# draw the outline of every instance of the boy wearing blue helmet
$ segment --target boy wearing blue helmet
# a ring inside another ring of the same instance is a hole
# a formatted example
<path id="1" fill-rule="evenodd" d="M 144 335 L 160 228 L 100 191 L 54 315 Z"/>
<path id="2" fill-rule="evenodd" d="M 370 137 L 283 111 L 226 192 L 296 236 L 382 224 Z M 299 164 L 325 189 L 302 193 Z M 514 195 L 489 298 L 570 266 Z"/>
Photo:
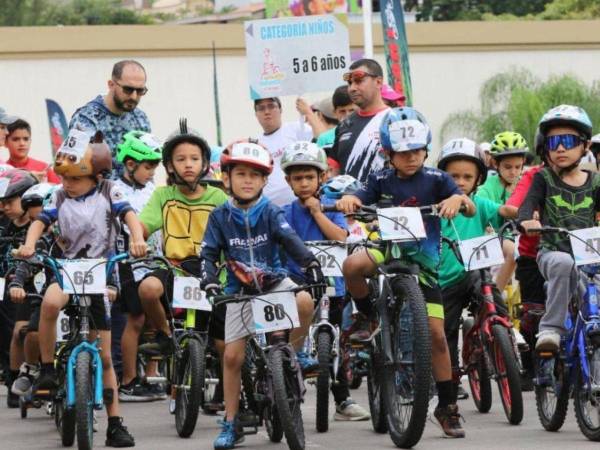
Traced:
<path id="1" fill-rule="evenodd" d="M 354 195 L 347 195 L 337 202 L 338 209 L 350 214 L 365 204 L 374 204 L 383 199 L 390 200 L 394 206 L 417 206 L 438 204 L 440 216 L 449 219 L 456 217 L 462 205 L 466 207 L 465 215 L 472 216 L 476 210 L 470 199 L 461 192 L 449 175 L 436 169 L 423 167 L 427 153 L 427 147 L 431 142 L 431 131 L 424 117 L 417 111 L 408 107 L 392 109 L 384 118 L 380 127 L 380 142 L 390 161 L 391 168 L 369 175 L 366 186 Z M 450 437 L 464 437 L 457 405 L 453 404 L 454 390 L 449 352 L 444 331 L 444 312 L 437 274 L 440 256 L 440 220 L 436 217 L 424 218 L 427 238 L 420 243 L 420 250 L 408 257 L 420 267 L 419 283 L 426 300 L 432 341 L 432 365 L 438 393 L 439 402 L 434 415 L 440 423 L 445 434 Z M 354 300 L 359 311 L 367 316 L 371 313 L 371 298 L 366 278 L 375 274 L 376 266 L 386 260 L 380 250 L 370 249 L 351 254 L 344 262 L 343 271 L 348 289 Z M 416 248 L 414 243 L 403 244 L 408 253 Z"/>

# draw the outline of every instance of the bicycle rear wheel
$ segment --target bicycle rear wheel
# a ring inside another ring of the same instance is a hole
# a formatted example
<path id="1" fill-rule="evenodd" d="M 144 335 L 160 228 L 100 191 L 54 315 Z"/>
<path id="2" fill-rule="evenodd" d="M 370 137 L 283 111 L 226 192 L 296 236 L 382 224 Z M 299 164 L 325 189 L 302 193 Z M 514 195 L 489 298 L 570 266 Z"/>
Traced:
<path id="1" fill-rule="evenodd" d="M 585 380 L 583 372 L 579 365 L 575 379 L 574 394 L 574 404 L 576 419 L 580 430 L 589 440 L 596 441 L 600 441 L 600 366 L 600 348 L 593 349 L 593 354 L 591 358 L 587 357 L 590 376 L 588 381 Z"/>
<path id="2" fill-rule="evenodd" d="M 536 406 L 540 422 L 545 430 L 550 431 L 558 431 L 564 423 L 567 414 L 569 399 L 569 389 L 567 372 L 562 359 L 557 357 L 550 358 L 538 359 L 536 364 L 537 368 L 535 390 Z"/>
<path id="3" fill-rule="evenodd" d="M 291 450 L 303 450 L 305 446 L 305 439 L 304 428 L 301 410 L 302 396 L 302 386 L 299 386 L 299 379 L 297 373 L 298 369 L 294 363 L 290 354 L 293 350 L 279 346 L 275 346 L 269 351 L 270 366 L 272 378 L 274 398 L 279 419 L 285 435 L 288 446 Z"/>
<path id="4" fill-rule="evenodd" d="M 205 375 L 205 343 L 193 338 L 189 338 L 182 343 L 183 347 L 183 354 L 176 364 L 175 378 L 176 382 L 175 416 L 176 430 L 180 437 L 187 438 L 192 434 L 195 428 L 203 394 Z"/>
<path id="5" fill-rule="evenodd" d="M 514 425 L 518 424 L 522 421 L 523 415 L 523 403 L 520 379 L 520 373 L 514 346 L 509 337 L 509 330 L 505 327 L 499 324 L 492 325 L 492 331 L 494 339 L 493 346 L 493 357 L 496 374 L 496 379 L 499 389 L 501 399 L 506 416 L 510 423 Z"/>
<path id="6" fill-rule="evenodd" d="M 92 360 L 90 353 L 83 351 L 77 355 L 76 366 L 75 386 L 76 396 L 75 404 L 76 420 L 76 429 L 78 449 L 83 450 L 91 450 L 93 447 L 93 406 L 94 398 L 93 391 L 96 381 L 94 375 Z"/>
<path id="7" fill-rule="evenodd" d="M 369 369 L 367 375 L 367 379 L 368 399 L 372 425 L 375 432 L 380 433 L 387 433 L 388 429 L 387 418 L 386 420 L 387 413 L 385 403 L 383 399 L 383 355 L 381 352 L 382 347 L 381 340 L 381 335 L 379 332 L 375 337 L 371 347 L 370 356 Z"/>
<path id="8" fill-rule="evenodd" d="M 395 361 L 384 364 L 383 390 L 387 413 L 388 431 L 392 440 L 397 447 L 410 448 L 419 442 L 426 423 L 429 401 L 431 373 L 431 340 L 425 299 L 416 281 L 410 276 L 399 276 L 393 280 L 392 290 L 396 300 L 395 310 L 390 310 L 390 330 L 391 352 Z"/>
<path id="9" fill-rule="evenodd" d="M 316 402 L 316 428 L 318 432 L 327 432 L 329 423 L 328 419 L 329 407 L 329 392 L 331 373 L 331 362 L 332 348 L 331 335 L 325 331 L 320 331 L 317 335 L 317 354 L 319 366 L 319 372 L 317 377 L 316 386 L 317 393 Z"/>

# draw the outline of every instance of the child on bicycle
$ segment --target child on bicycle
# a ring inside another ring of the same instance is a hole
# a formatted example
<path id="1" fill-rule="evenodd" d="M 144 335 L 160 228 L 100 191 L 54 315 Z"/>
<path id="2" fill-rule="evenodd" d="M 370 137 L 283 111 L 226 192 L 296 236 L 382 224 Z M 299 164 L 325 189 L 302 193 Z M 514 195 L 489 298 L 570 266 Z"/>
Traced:
<path id="1" fill-rule="evenodd" d="M 140 222 L 120 190 L 110 181 L 105 179 L 112 169 L 111 150 L 102 140 L 102 134 L 98 131 L 90 141 L 86 133 L 78 130 L 71 130 L 70 134 L 57 153 L 54 166 L 56 173 L 62 176 L 63 185 L 53 193 L 50 201 L 30 227 L 24 245 L 19 248 L 18 255 L 24 259 L 34 255 L 37 242 L 48 226 L 56 222 L 59 229 L 58 243 L 65 259 L 96 258 L 107 258 L 114 254 L 118 218 L 126 223 L 131 233 L 130 252 L 133 257 L 145 256 L 147 247 Z M 40 314 L 39 331 L 41 362 L 41 374 L 34 389 L 54 391 L 58 388 L 54 363 L 54 356 L 56 340 L 56 323 L 60 310 L 67 304 L 69 297 L 63 291 L 57 280 L 53 279 L 49 284 L 44 295 Z M 103 369 L 103 385 L 113 391 L 112 402 L 106 403 L 108 422 L 106 445 L 116 447 L 131 447 L 135 445 L 134 438 L 123 425 L 123 420 L 119 415 L 117 382 L 110 351 L 106 349 L 100 352 Z M 110 325 L 102 295 L 92 295 L 91 313 L 91 340 L 99 334 L 102 343 L 111 343 Z M 110 301 L 116 300 L 116 292 L 107 288 Z"/>
<path id="2" fill-rule="evenodd" d="M 287 272 L 280 262 L 279 245 L 302 268 L 309 284 L 323 283 L 323 278 L 318 261 L 286 221 L 283 211 L 268 200 L 262 193 L 273 167 L 273 160 L 269 151 L 263 146 L 255 142 L 240 141 L 230 145 L 222 152 L 221 163 L 224 184 L 231 194 L 232 199 L 214 210 L 210 217 L 202 246 L 201 257 L 204 269 L 203 284 L 209 297 L 219 292 L 220 286 L 218 282 L 216 266 L 223 252 L 227 267 L 226 294 L 244 292 L 249 294 L 293 289 L 297 285 L 287 276 Z M 215 450 L 230 449 L 243 440 L 243 434 L 238 430 L 237 421 L 241 383 L 241 370 L 245 357 L 246 338 L 254 331 L 254 323 L 250 307 L 241 303 L 229 303 L 227 307 L 225 327 L 224 380 L 225 406 L 225 418 L 222 425 L 222 431 L 214 442 Z M 296 350 L 300 350 L 312 319 L 313 300 L 308 292 L 303 291 L 296 294 L 300 327 L 291 330 L 290 339 Z M 299 359 L 300 366 L 306 366 L 307 362 Z"/>
<path id="3" fill-rule="evenodd" d="M 469 139 L 463 138 L 450 140 L 442 148 L 438 162 L 438 168 L 450 175 L 462 192 L 471 198 L 476 208 L 475 216 L 469 218 L 459 215 L 452 220 L 442 219 L 442 236 L 454 240 L 464 240 L 484 236 L 489 223 L 499 218 L 508 218 L 516 215 L 517 208 L 504 206 L 475 194 L 479 185 L 485 182 L 487 175 L 487 169 L 485 163 L 485 155 L 476 143 Z M 466 272 L 464 266 L 458 259 L 448 244 L 444 243 L 442 247 L 441 262 L 439 269 L 439 284 L 441 289 L 444 308 L 444 327 L 454 373 L 458 374 L 458 341 L 461 315 L 464 308 L 468 306 L 472 298 L 481 295 L 481 279 L 479 271 Z M 507 311 L 498 288 L 494 286 L 493 292 L 497 310 L 505 316 Z M 462 388 L 460 381 L 456 379 L 457 390 L 454 394 L 459 398 L 466 398 L 467 394 Z"/>
<path id="4" fill-rule="evenodd" d="M 322 212 L 321 205 L 333 205 L 334 201 L 319 197 L 320 186 L 324 181 L 325 174 L 328 169 L 326 152 L 313 143 L 309 142 L 299 141 L 288 146 L 284 151 L 281 162 L 281 167 L 286 175 L 286 179 L 297 198 L 294 202 L 284 207 L 286 220 L 303 241 L 311 241 L 328 240 L 345 241 L 348 235 L 345 216 L 338 212 Z M 332 384 L 331 388 L 336 404 L 335 420 L 353 421 L 366 420 L 370 418 L 370 413 L 357 404 L 350 396 L 345 370 L 339 370 L 337 383 Z M 344 305 L 345 288 L 343 278 L 337 276 L 334 280 L 336 292 L 331 304 L 330 317 L 333 323 L 341 327 L 342 312 Z M 288 260 L 288 269 L 292 278 L 298 278 L 302 283 L 306 282 L 304 274 L 294 261 Z"/>
<path id="5" fill-rule="evenodd" d="M 580 107 L 568 105 L 561 105 L 547 111 L 539 122 L 539 131 L 545 141 L 540 156 L 547 166 L 534 175 L 533 182 L 519 211 L 518 220 L 525 232 L 545 226 L 559 227 L 571 230 L 596 226 L 598 220 L 597 213 L 600 209 L 600 175 L 579 168 L 579 161 L 587 152 L 592 134 L 592 123 L 587 113 Z M 558 352 L 561 335 L 566 333 L 565 322 L 568 312 L 568 305 L 578 286 L 578 271 L 573 258 L 569 241 L 562 235 L 554 233 L 542 235 L 537 260 L 540 271 L 548 284 L 545 312 L 540 320 L 536 351 L 541 352 Z M 534 213 L 537 209 L 540 220 L 534 219 Z"/>
<path id="6" fill-rule="evenodd" d="M 14 276 L 16 266 L 10 252 L 17 247 L 25 236 L 30 222 L 29 217 L 22 208 L 21 197 L 30 187 L 37 184 L 37 179 L 27 171 L 19 169 L 13 169 L 3 173 L 0 177 L 0 203 L 4 213 L 8 220 L 7 226 L 0 231 L 0 237 L 15 239 L 11 242 L 1 245 L 0 276 L 7 279 L 2 294 L 4 299 L 8 299 L 10 282 Z M 18 375 L 19 369 L 24 360 L 22 341 L 20 337 L 21 330 L 27 325 L 31 311 L 29 303 L 23 298 L 11 298 L 10 301 L 4 301 L 0 303 L 0 313 L 8 321 L 0 332 L 3 344 L 9 352 L 9 371 L 6 377 L 6 384 L 8 389 L 7 404 L 9 408 L 19 407 L 18 398 L 12 391 L 12 384 Z"/>
<path id="7" fill-rule="evenodd" d="M 436 169 L 425 168 L 423 164 L 431 141 L 431 131 L 424 117 L 412 107 L 393 108 L 383 119 L 379 132 L 381 144 L 388 157 L 392 168 L 370 174 L 366 186 L 354 195 L 347 195 L 337 202 L 337 208 L 347 213 L 352 213 L 364 204 L 371 205 L 383 199 L 390 200 L 394 206 L 413 206 L 438 204 L 440 217 L 451 219 L 456 216 L 462 206 L 466 207 L 465 215 L 472 216 L 475 211 L 472 201 L 460 191 L 450 176 Z M 420 267 L 419 284 L 426 300 L 432 343 L 432 363 L 439 399 L 435 415 L 447 436 L 464 438 L 464 431 L 460 424 L 457 404 L 452 402 L 454 387 L 449 353 L 444 332 L 444 312 L 440 290 L 437 279 L 437 271 L 439 262 L 440 222 L 436 217 L 425 218 L 427 237 L 420 245 L 420 251 L 414 251 L 415 244 L 402 245 L 408 251 L 412 250 L 413 255 L 408 257 Z M 368 317 L 371 313 L 372 302 L 366 278 L 375 274 L 377 265 L 386 261 L 382 251 L 371 249 L 354 253 L 344 261 L 343 271 L 347 287 L 359 311 Z"/>
<path id="8" fill-rule="evenodd" d="M 116 329 L 116 320 L 112 321 L 113 341 L 121 348 L 122 366 L 122 374 L 119 395 L 121 401 L 140 402 L 166 398 L 166 391 L 157 384 L 149 385 L 138 378 L 137 369 L 138 341 L 146 319 L 138 295 L 139 283 L 135 280 L 141 280 L 148 269 L 140 268 L 135 269 L 130 264 L 120 263 L 118 267 L 120 284 L 120 298 L 113 310 L 113 319 L 116 314 L 126 314 L 126 323 L 124 328 Z M 141 131 L 131 131 L 125 135 L 117 147 L 117 161 L 123 165 L 124 169 L 123 173 L 115 183 L 123 192 L 136 214 L 140 213 L 148 202 L 155 189 L 153 178 L 155 170 L 162 158 L 162 147 L 159 141 L 151 134 Z M 120 253 L 128 248 L 129 234 L 126 228 L 122 227 L 117 242 L 117 248 Z M 157 376 L 156 362 L 151 361 L 146 364 L 146 376 Z M 149 247 L 156 253 L 160 251 L 159 243 L 152 235 L 148 240 Z M 113 356 L 116 360 L 115 350 Z"/>

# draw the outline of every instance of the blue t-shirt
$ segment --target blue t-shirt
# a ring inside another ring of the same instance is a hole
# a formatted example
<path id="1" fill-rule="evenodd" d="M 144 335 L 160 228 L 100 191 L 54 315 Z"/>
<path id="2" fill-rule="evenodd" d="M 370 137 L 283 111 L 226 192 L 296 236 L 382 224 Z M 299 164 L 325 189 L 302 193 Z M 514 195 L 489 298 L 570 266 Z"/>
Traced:
<path id="1" fill-rule="evenodd" d="M 290 204 L 283 207 L 287 221 L 303 241 L 314 241 L 326 239 L 318 225 L 310 213 L 309 209 L 301 205 L 300 201 L 296 200 Z M 343 214 L 339 212 L 327 212 L 325 214 L 333 223 L 346 230 L 347 226 L 345 218 Z M 290 258 L 288 258 L 287 268 L 291 274 L 300 279 L 304 280 L 304 276 L 302 271 L 298 265 Z M 341 296 L 345 295 L 345 291 L 344 282 L 342 277 L 334 277 L 336 292 L 336 296 Z M 322 198 L 322 204 L 328 206 L 335 203 L 333 200 Z"/>
<path id="2" fill-rule="evenodd" d="M 462 195 L 462 193 L 450 176 L 446 173 L 434 168 L 423 167 L 409 178 L 399 178 L 394 169 L 386 169 L 369 175 L 366 185 L 355 194 L 365 205 L 371 205 L 383 200 L 389 200 L 393 206 L 415 207 L 436 204 L 455 194 Z M 424 222 L 427 238 L 416 243 L 403 244 L 403 248 L 407 250 L 414 255 L 410 258 L 437 279 L 437 269 L 439 265 L 441 233 L 440 219 L 436 217 L 426 216 Z"/>

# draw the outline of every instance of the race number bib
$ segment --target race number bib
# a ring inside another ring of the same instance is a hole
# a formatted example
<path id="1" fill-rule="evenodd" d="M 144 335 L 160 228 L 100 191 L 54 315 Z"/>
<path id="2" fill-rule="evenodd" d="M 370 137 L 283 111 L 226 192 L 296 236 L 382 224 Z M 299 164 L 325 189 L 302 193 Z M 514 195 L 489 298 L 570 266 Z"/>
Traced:
<path id="1" fill-rule="evenodd" d="M 205 292 L 200 289 L 200 281 L 194 277 L 180 277 L 176 276 L 174 280 L 173 297 L 173 307 L 180 308 L 207 311 L 212 311 L 212 306 L 207 300 Z"/>
<path id="2" fill-rule="evenodd" d="M 577 266 L 600 263 L 600 227 L 593 227 L 591 228 L 572 230 L 571 232 L 573 236 L 569 236 L 575 262 Z"/>
<path id="3" fill-rule="evenodd" d="M 70 330 L 69 318 L 63 310 L 61 310 L 58 317 L 56 324 L 56 342 L 65 342 L 67 339 L 67 335 L 69 334 Z"/>
<path id="4" fill-rule="evenodd" d="M 465 270 L 472 271 L 503 264 L 504 262 L 504 257 L 501 245 L 497 235 L 487 235 L 459 242 L 459 248 Z"/>
<path id="5" fill-rule="evenodd" d="M 379 222 L 380 235 L 383 240 L 413 241 L 426 238 L 426 233 L 422 217 L 419 208 L 409 207 L 395 207 L 391 208 L 377 209 L 377 213 Z"/>
<path id="6" fill-rule="evenodd" d="M 106 284 L 105 259 L 83 259 L 81 260 L 61 260 L 62 266 L 63 288 L 63 292 L 67 294 L 105 294 Z"/>
<path id="7" fill-rule="evenodd" d="M 5 285 L 5 278 L 1 277 L 0 278 L 0 301 L 4 301 Z"/>
<path id="8" fill-rule="evenodd" d="M 315 256 L 319 262 L 324 276 L 330 277 L 343 277 L 341 268 L 344 261 L 347 256 L 347 250 L 345 246 L 329 245 L 309 245 L 310 250 Z"/>
<path id="9" fill-rule="evenodd" d="M 281 330 L 296 328 L 300 326 L 298 313 L 295 296 L 294 292 L 280 292 L 271 294 L 265 294 L 252 300 L 252 309 L 256 332 L 266 333 Z"/>

